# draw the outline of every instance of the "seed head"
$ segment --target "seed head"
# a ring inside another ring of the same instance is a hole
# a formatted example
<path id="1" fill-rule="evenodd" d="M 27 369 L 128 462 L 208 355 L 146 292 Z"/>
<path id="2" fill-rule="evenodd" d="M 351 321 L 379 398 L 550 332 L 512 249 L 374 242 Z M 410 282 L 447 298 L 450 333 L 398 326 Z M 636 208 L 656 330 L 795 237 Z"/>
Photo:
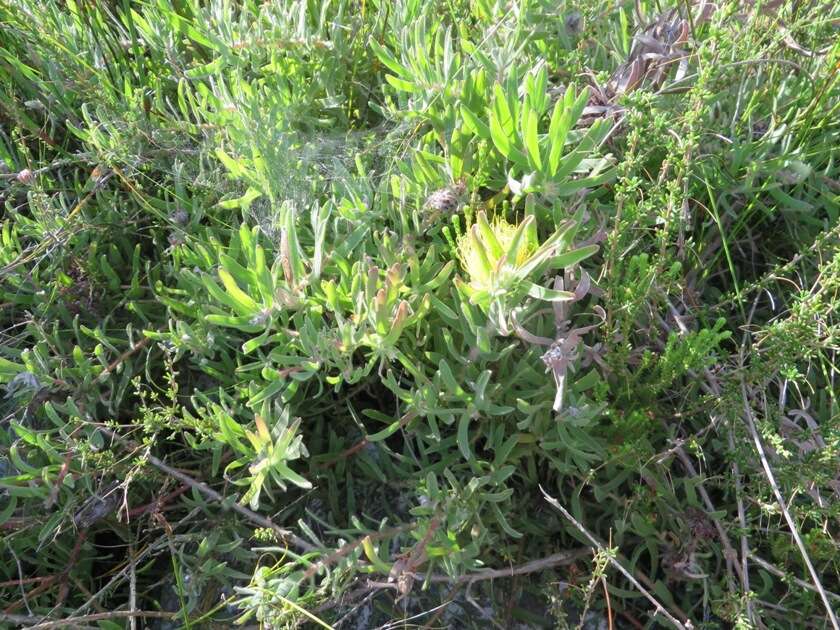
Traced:
<path id="1" fill-rule="evenodd" d="M 450 186 L 436 190 L 426 199 L 425 206 L 430 209 L 438 212 L 453 213 L 457 211 L 462 202 L 466 187 L 463 183 L 459 182 Z"/>
<path id="2" fill-rule="evenodd" d="M 173 222 L 177 224 L 182 226 L 187 224 L 189 220 L 189 215 L 186 211 L 182 209 L 178 209 L 170 217 Z"/>

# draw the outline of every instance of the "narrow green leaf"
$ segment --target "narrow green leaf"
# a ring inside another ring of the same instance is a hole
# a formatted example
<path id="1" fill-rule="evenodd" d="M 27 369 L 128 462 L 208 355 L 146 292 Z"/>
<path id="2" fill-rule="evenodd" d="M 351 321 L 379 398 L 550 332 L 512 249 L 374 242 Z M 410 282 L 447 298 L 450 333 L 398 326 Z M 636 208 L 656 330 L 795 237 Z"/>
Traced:
<path id="1" fill-rule="evenodd" d="M 519 224 L 512 238 L 506 254 L 507 260 L 514 264 L 518 259 L 520 249 L 526 245 L 525 235 L 530 225 L 534 223 L 535 219 L 533 215 L 529 215 Z"/>
<path id="2" fill-rule="evenodd" d="M 278 464 L 276 468 L 284 478 L 288 480 L 297 486 L 304 489 L 310 489 L 313 487 L 311 483 L 300 475 L 284 464 Z"/>
<path id="3" fill-rule="evenodd" d="M 489 370 L 484 370 L 477 380 L 474 388 L 476 405 L 479 406 L 483 406 L 485 401 L 485 391 L 493 372 Z"/>
<path id="4" fill-rule="evenodd" d="M 507 95 L 500 83 L 494 84 L 494 97 L 492 111 L 496 117 L 501 129 L 508 138 L 513 138 L 515 135 L 515 125 L 513 115 L 510 108 Z"/>
<path id="5" fill-rule="evenodd" d="M 551 267 L 557 269 L 561 269 L 575 266 L 587 258 L 595 254 L 599 249 L 598 245 L 593 244 L 573 250 L 565 252 L 551 259 Z"/>
<path id="6" fill-rule="evenodd" d="M 502 467 L 508 460 L 513 450 L 517 446 L 519 439 L 519 434 L 513 434 L 500 446 L 495 451 L 494 465 L 497 467 Z M 512 465 L 510 468 L 515 469 Z"/>
<path id="7" fill-rule="evenodd" d="M 292 271 L 295 283 L 299 283 L 306 276 L 303 259 L 303 255 L 297 235 L 296 220 L 295 214 L 291 209 L 286 213 L 285 234 L 287 242 L 289 261 Z"/>
<path id="8" fill-rule="evenodd" d="M 498 523 L 507 534 L 514 538 L 521 538 L 523 534 L 511 527 L 501 510 L 496 502 L 491 502 L 489 503 Z"/>
<path id="9" fill-rule="evenodd" d="M 592 153 L 604 138 L 609 130 L 609 126 L 600 120 L 591 126 L 572 152 L 566 155 L 561 165 L 553 175 L 558 179 L 562 179 L 573 173 L 583 160 L 592 156 Z"/>
<path id="10" fill-rule="evenodd" d="M 504 156 L 509 158 L 511 153 L 511 143 L 510 138 L 504 129 L 496 113 L 491 110 L 489 114 L 489 127 L 491 136 L 494 144 L 498 151 Z"/>
<path id="11" fill-rule="evenodd" d="M 464 391 L 455 379 L 447 362 L 443 359 L 441 359 L 438 365 L 441 378 L 443 382 L 452 394 L 460 397 L 464 395 Z"/>
<path id="12" fill-rule="evenodd" d="M 457 442 L 460 450 L 464 458 L 469 461 L 473 459 L 469 443 L 469 426 L 471 419 L 469 412 L 464 412 L 458 422 L 457 435 Z"/>
<path id="13" fill-rule="evenodd" d="M 25 371 L 25 367 L 20 364 L 14 363 L 0 356 L 0 382 L 8 382 L 19 373 Z"/>
<path id="14" fill-rule="evenodd" d="M 249 187 L 246 191 L 244 195 L 233 199 L 229 199 L 218 202 L 218 207 L 225 209 L 237 209 L 241 208 L 247 210 L 255 200 L 261 197 L 264 194 L 254 187 Z"/>
<path id="15" fill-rule="evenodd" d="M 403 79 L 397 77 L 393 75 L 388 74 L 384 76 L 388 83 L 395 88 L 402 91 L 412 93 L 416 91 L 417 87 L 412 83 Z"/>
<path id="16" fill-rule="evenodd" d="M 269 269 L 266 264 L 265 253 L 263 248 L 257 244 L 255 252 L 254 276 L 257 283 L 257 287 L 261 297 L 262 304 L 272 304 L 274 297 L 274 283 Z"/>
<path id="17" fill-rule="evenodd" d="M 289 384 L 289 382 L 285 380 L 278 380 L 272 382 L 250 398 L 248 403 L 249 407 L 254 408 L 261 403 L 267 400 L 271 400 L 283 391 Z"/>
<path id="18" fill-rule="evenodd" d="M 465 104 L 461 104 L 460 110 L 466 126 L 467 128 L 482 139 L 487 140 L 491 140 L 492 136 L 490 127 L 483 121 L 470 109 Z"/>
<path id="19" fill-rule="evenodd" d="M 370 45 L 377 58 L 389 69 L 396 74 L 405 77 L 411 77 L 411 73 L 397 61 L 390 51 L 378 43 L 375 39 L 370 39 Z"/>
<path id="20" fill-rule="evenodd" d="M 271 330 L 267 330 L 258 336 L 249 340 L 242 344 L 242 350 L 245 355 L 249 354 L 265 344 L 273 332 Z"/>
<path id="21" fill-rule="evenodd" d="M 376 433 L 365 436 L 368 442 L 379 442 L 393 435 L 401 426 L 401 421 L 398 419 L 382 430 Z"/>
<path id="22" fill-rule="evenodd" d="M 246 170 L 241 163 L 230 156 L 221 148 L 216 148 L 216 155 L 232 176 L 236 178 L 241 177 L 245 174 Z"/>
<path id="23" fill-rule="evenodd" d="M 247 294 L 240 288 L 230 273 L 225 268 L 219 268 L 218 273 L 220 278 L 229 295 L 234 299 L 238 306 L 238 310 L 242 315 L 255 314 L 260 310 L 259 305 Z"/>
<path id="24" fill-rule="evenodd" d="M 120 279 L 108 260 L 106 254 L 101 254 L 99 260 L 100 268 L 106 277 L 109 287 L 113 291 L 118 291 L 121 285 Z"/>
<path id="25" fill-rule="evenodd" d="M 536 73 L 528 73 L 531 80 L 529 87 L 528 95 L 531 101 L 531 105 L 540 118 L 545 112 L 548 105 L 548 95 L 547 90 L 548 76 L 546 64 L 542 63 Z"/>
<path id="26" fill-rule="evenodd" d="M 2 510 L 0 510 L 0 526 L 2 526 L 14 513 L 17 507 L 17 499 L 15 496 L 11 496 Z"/>
<path id="27" fill-rule="evenodd" d="M 542 170 L 542 161 L 539 147 L 538 136 L 538 118 L 536 112 L 528 106 L 524 106 L 527 111 L 524 122 L 524 126 L 522 130 L 526 148 L 533 168 L 539 171 Z"/>
<path id="28" fill-rule="evenodd" d="M 481 235 L 483 243 L 488 251 L 490 258 L 494 261 L 499 259 L 504 253 L 504 251 L 487 219 L 486 215 L 484 211 L 479 211 L 476 224 Z"/>
<path id="29" fill-rule="evenodd" d="M 264 331 L 264 326 L 259 326 L 252 323 L 253 318 L 247 316 L 239 317 L 217 314 L 209 314 L 204 317 L 205 321 L 215 325 L 229 327 L 251 333 L 258 333 Z"/>
<path id="30" fill-rule="evenodd" d="M 528 282 L 528 295 L 537 299 L 554 302 L 570 300 L 574 298 L 574 293 L 550 289 Z"/>
<path id="31" fill-rule="evenodd" d="M 444 284 L 450 277 L 455 267 L 455 262 L 450 260 L 443 266 L 433 279 L 428 282 L 418 289 L 417 288 L 416 293 L 427 293 L 435 290 Z"/>
<path id="32" fill-rule="evenodd" d="M 565 139 L 570 127 L 569 120 L 569 116 L 564 109 L 563 99 L 558 99 L 556 103 L 551 117 L 548 136 L 549 148 L 549 175 L 554 176 L 557 172 L 565 143 Z"/>

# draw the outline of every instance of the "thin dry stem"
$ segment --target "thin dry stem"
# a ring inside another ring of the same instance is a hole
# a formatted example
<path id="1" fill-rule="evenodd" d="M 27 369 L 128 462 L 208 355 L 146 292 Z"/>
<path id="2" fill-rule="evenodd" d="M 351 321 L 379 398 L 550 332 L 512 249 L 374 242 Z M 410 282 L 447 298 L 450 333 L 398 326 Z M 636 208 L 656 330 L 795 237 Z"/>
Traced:
<path id="1" fill-rule="evenodd" d="M 110 611 L 112 612 L 96 613 L 61 620 L 49 621 L 25 627 L 24 630 L 49 630 L 55 628 L 65 628 L 71 624 L 83 622 L 93 622 L 112 619 L 121 619 L 126 618 L 133 619 L 138 617 L 171 619 L 176 615 L 176 613 L 157 611 Z"/>
<path id="2" fill-rule="evenodd" d="M 550 569 L 559 566 L 568 565 L 590 554 L 589 549 L 576 549 L 578 550 L 565 551 L 525 563 L 519 566 L 502 569 L 485 569 L 459 576 L 455 578 L 445 575 L 429 575 L 419 574 L 415 577 L 420 581 L 432 583 L 440 583 L 467 584 L 479 581 L 506 578 L 534 573 Z M 373 588 L 398 589 L 398 585 L 391 582 L 368 581 L 368 586 Z"/>
<path id="3" fill-rule="evenodd" d="M 749 397 L 745 381 L 741 381 L 741 389 L 744 407 L 744 417 L 747 427 L 757 451 L 765 474 L 805 564 L 811 577 L 813 583 L 825 606 L 828 617 L 834 630 L 840 630 L 835 612 L 802 540 L 795 522 L 789 511 L 776 481 L 757 431 L 755 426 L 752 409 L 749 403 Z"/>
<path id="4" fill-rule="evenodd" d="M 655 614 L 662 614 L 671 624 L 680 629 L 690 630 L 694 626 L 688 618 L 683 623 L 677 619 L 646 589 L 642 585 L 636 577 L 611 555 L 607 553 L 606 556 L 611 564 L 629 580 L 645 597 L 656 609 Z M 552 497 L 540 485 L 540 490 L 548 502 L 554 507 L 582 533 L 593 546 L 601 552 L 606 553 L 605 547 L 556 500 Z"/>
<path id="5" fill-rule="evenodd" d="M 296 547 L 307 552 L 315 550 L 315 546 L 307 542 L 290 531 L 278 526 L 270 520 L 237 503 L 232 503 L 229 508 L 244 516 L 250 521 L 263 527 L 270 529 Z M 211 499 L 220 503 L 225 503 L 225 497 L 204 483 L 196 480 L 168 465 L 150 453 L 146 458 L 153 466 L 203 494 Z M 100 428 L 106 435 L 117 442 L 136 448 L 136 446 L 107 429 Z"/>
<path id="6" fill-rule="evenodd" d="M 786 573 L 771 563 L 750 551 L 748 555 L 751 560 L 764 569 L 780 578 L 789 580 L 802 588 L 818 594 L 817 590 L 812 584 Z M 840 603 L 840 595 L 829 591 L 825 591 L 826 595 L 831 599 Z"/>

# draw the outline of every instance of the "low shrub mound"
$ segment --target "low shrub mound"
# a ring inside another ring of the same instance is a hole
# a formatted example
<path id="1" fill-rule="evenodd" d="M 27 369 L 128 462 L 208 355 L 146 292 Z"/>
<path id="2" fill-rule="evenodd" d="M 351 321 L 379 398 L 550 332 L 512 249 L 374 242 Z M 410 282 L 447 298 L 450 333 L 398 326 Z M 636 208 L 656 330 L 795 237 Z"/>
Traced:
<path id="1" fill-rule="evenodd" d="M 8 0 L 0 15 L 0 626 L 39 628 L 398 628 L 837 628 L 840 605 L 840 44 L 840 4 L 820 2 L 624 2 L 340 0 L 96 2 Z"/>

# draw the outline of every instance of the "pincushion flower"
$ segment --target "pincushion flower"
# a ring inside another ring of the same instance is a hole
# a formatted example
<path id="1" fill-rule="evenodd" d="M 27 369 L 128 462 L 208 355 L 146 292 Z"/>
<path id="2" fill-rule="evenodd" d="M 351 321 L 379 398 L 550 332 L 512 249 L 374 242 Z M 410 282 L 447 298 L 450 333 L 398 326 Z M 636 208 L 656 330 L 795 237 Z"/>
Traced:
<path id="1" fill-rule="evenodd" d="M 459 239 L 458 248 L 462 264 L 470 279 L 470 287 L 477 292 L 494 293 L 504 288 L 502 276 L 504 272 L 514 271 L 525 264 L 530 256 L 537 248 L 536 237 L 532 217 L 515 226 L 500 218 L 490 225 L 485 214 L 480 212 L 477 221 L 468 232 Z"/>
<path id="2" fill-rule="evenodd" d="M 576 249 L 568 249 L 580 223 L 580 216 L 563 224 L 543 243 L 539 244 L 534 215 L 529 215 L 516 226 L 498 217 L 491 225 L 484 212 L 479 212 L 476 223 L 458 240 L 458 254 L 468 282 L 458 282 L 458 285 L 471 301 L 484 309 L 498 325 L 503 334 L 507 334 L 507 307 L 515 304 L 527 295 L 541 300 L 562 301 L 574 299 L 572 292 L 552 290 L 534 283 L 533 279 L 539 277 L 546 269 L 560 269 L 573 266 L 597 251 L 597 246 L 593 245 Z"/>

